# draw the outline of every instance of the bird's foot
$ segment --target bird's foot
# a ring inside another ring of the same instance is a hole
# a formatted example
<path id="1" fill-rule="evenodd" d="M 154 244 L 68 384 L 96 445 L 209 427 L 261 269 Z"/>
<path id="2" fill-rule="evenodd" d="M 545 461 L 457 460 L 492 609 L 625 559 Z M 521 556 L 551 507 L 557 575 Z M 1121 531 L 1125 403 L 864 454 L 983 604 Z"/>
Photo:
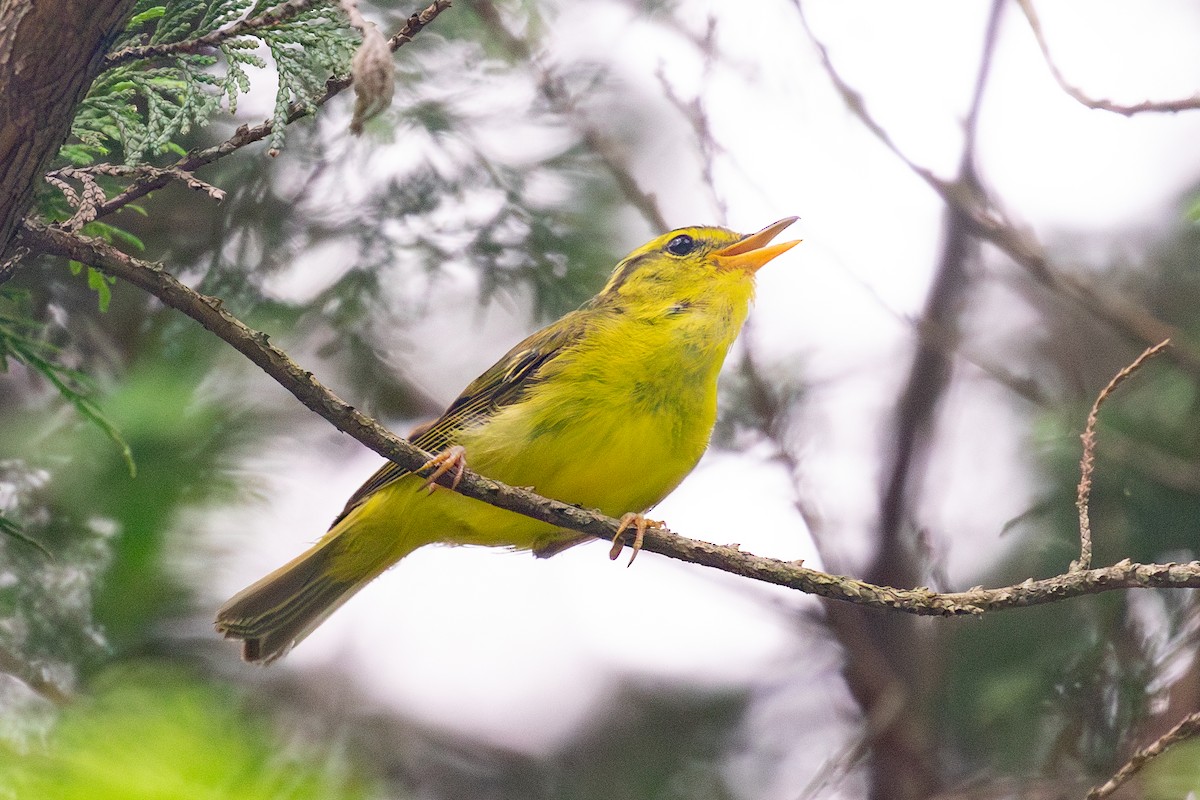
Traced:
<path id="1" fill-rule="evenodd" d="M 612 541 L 612 547 L 609 555 L 611 560 L 616 560 L 619 556 L 624 545 L 622 537 L 625 531 L 631 527 L 635 529 L 635 537 L 631 544 L 632 553 L 627 566 L 631 566 L 643 545 L 645 533 L 648 528 L 665 529 L 665 523 L 661 521 L 651 520 L 639 513 L 629 512 L 621 517 L 619 527 Z"/>
<path id="2" fill-rule="evenodd" d="M 450 488 L 456 489 L 466 468 L 466 449 L 459 445 L 453 445 L 440 452 L 428 461 L 420 468 L 419 472 L 432 468 L 433 472 L 428 476 L 422 487 L 432 493 L 439 478 L 448 473 L 453 472 L 453 477 Z"/>

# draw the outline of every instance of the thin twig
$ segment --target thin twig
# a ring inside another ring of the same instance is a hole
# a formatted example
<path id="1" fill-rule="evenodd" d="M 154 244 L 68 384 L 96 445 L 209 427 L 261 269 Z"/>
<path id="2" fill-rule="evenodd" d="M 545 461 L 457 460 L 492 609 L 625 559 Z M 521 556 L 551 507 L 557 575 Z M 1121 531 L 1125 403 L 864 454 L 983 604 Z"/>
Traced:
<path id="1" fill-rule="evenodd" d="M 1200 733 L 1200 711 L 1187 716 L 1161 737 L 1146 747 L 1139 750 L 1109 779 L 1104 784 L 1093 787 L 1086 796 L 1085 800 L 1100 800 L 1110 795 L 1140 771 L 1150 762 L 1160 756 L 1172 747 Z"/>
<path id="2" fill-rule="evenodd" d="M 56 684 L 35 667 L 30 665 L 6 648 L 0 647 L 0 671 L 15 678 L 25 684 L 28 688 L 47 700 L 58 706 L 66 706 L 72 698 L 70 692 Z"/>
<path id="3" fill-rule="evenodd" d="M 1200 494 L 1200 465 L 1196 461 L 1167 452 L 1144 441 L 1137 441 L 1114 430 L 1106 432 L 1106 450 L 1111 461 L 1141 471 L 1161 484 L 1180 491 Z M 1003 365 L 990 361 L 982 355 L 957 345 L 935 327 L 921 323 L 913 328 L 922 341 L 960 359 L 978 369 L 992 381 L 1035 406 L 1049 410 L 1056 408 L 1050 396 L 1033 378 L 1016 374 Z M 1005 525 L 1005 530 L 1025 516 L 1021 515 Z M 910 323 L 896 312 L 895 318 L 902 323 Z"/>
<path id="4" fill-rule="evenodd" d="M 0 262 L 0 284 L 3 284 L 9 280 L 15 275 L 23 260 L 30 252 L 28 247 L 20 245 L 14 243 L 8 250 L 8 257 Z"/>
<path id="5" fill-rule="evenodd" d="M 173 167 L 162 168 L 150 165 L 127 165 L 102 163 L 86 167 L 65 167 L 46 173 L 47 181 L 53 178 L 87 180 L 89 176 L 102 175 L 113 177 L 126 177 L 175 180 L 194 190 L 203 192 L 219 202 L 224 199 L 225 191 L 197 178 L 192 174 Z"/>
<path id="6" fill-rule="evenodd" d="M 1120 385 L 1148 361 L 1165 350 L 1171 343 L 1167 339 L 1145 350 L 1132 362 L 1117 373 L 1095 399 L 1087 418 L 1085 429 L 1081 436 L 1083 448 L 1080 464 L 1080 480 L 1077 487 L 1076 505 L 1078 513 L 1081 549 L 1079 559 L 1071 564 L 1070 571 L 1075 572 L 1089 569 L 1092 561 L 1092 538 L 1090 524 L 1089 505 L 1094 467 L 1094 457 L 1096 441 L 1095 430 L 1101 406 Z"/>
<path id="7" fill-rule="evenodd" d="M 194 190 L 202 191 L 218 202 L 225 197 L 224 191 L 176 168 L 162 168 L 146 165 L 132 166 L 112 164 L 99 164 L 89 167 L 64 167 L 45 174 L 44 179 L 62 193 L 69 204 L 76 209 L 75 214 L 60 226 L 71 232 L 82 230 L 83 226 L 95 219 L 99 208 L 108 199 L 107 194 L 96 179 L 97 175 L 124 177 L 132 175 L 179 181 Z M 82 188 L 82 194 L 76 192 L 69 182 L 71 180 L 78 181 Z"/>
<path id="8" fill-rule="evenodd" d="M 864 729 L 834 753 L 823 760 L 804 787 L 796 800 L 816 800 L 824 794 L 829 793 L 838 788 L 848 775 L 860 765 L 869 755 L 869 747 L 872 737 L 872 733 Z M 868 722 L 863 728 L 871 728 Z"/>
<path id="9" fill-rule="evenodd" d="M 1064 574 L 993 589 L 977 587 L 965 591 L 941 593 L 922 587 L 907 589 L 883 586 L 745 552 L 734 546 L 721 546 L 656 529 L 646 530 L 643 550 L 838 601 L 925 616 L 973 616 L 992 611 L 1058 602 L 1073 597 L 1134 588 L 1200 588 L 1200 562 L 1149 564 L 1133 563 L 1127 559 L 1108 567 Z M 308 407 L 368 447 L 407 469 L 419 469 L 431 456 L 394 435 L 334 395 L 281 350 L 269 343 L 267 334 L 253 330 L 225 310 L 219 298 L 206 297 L 185 286 L 160 267 L 132 257 L 103 242 L 26 220 L 22 228 L 22 244 L 38 252 L 74 259 L 141 288 L 170 307 L 182 311 L 235 348 Z M 511 487 L 466 470 L 456 490 L 463 495 L 561 527 L 611 541 L 620 523 L 595 511 L 545 498 L 527 490 Z M 438 482 L 448 487 L 452 476 L 443 476 Z"/>
<path id="10" fill-rule="evenodd" d="M 728 221 L 728 204 L 717 188 L 714 172 L 716 156 L 727 154 L 713 133 L 703 89 L 692 100 L 686 100 L 678 94 L 666 75 L 664 62 L 660 62 L 655 73 L 666 99 L 691 127 L 700 159 L 700 177 L 709 192 L 716 210 L 718 222 L 723 225 Z M 700 87 L 709 86 L 717 61 L 717 20 L 715 15 L 710 15 L 706 23 L 704 37 L 694 43 L 703 57 Z"/>
<path id="11" fill-rule="evenodd" d="M 1107 111 L 1128 117 L 1147 112 L 1160 113 L 1176 113 L 1200 108 L 1200 93 L 1189 98 L 1167 101 L 1145 101 L 1130 105 L 1120 104 L 1108 99 L 1093 98 L 1067 80 L 1052 56 L 1047 40 L 1031 0 L 1016 0 L 1025 15 L 1049 70 L 1053 78 L 1065 94 L 1088 108 Z"/>

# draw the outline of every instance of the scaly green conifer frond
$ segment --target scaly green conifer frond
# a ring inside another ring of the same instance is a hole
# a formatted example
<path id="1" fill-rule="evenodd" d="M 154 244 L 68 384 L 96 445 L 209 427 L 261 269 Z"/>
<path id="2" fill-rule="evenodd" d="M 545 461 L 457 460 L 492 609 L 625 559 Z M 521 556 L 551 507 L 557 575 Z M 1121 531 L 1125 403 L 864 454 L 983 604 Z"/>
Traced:
<path id="1" fill-rule="evenodd" d="M 282 147 L 289 104 L 308 104 L 321 93 L 329 76 L 346 74 L 359 36 L 347 23 L 336 2 L 328 0 L 292 0 L 275 6 L 256 0 L 141 0 L 124 34 L 106 60 L 108 68 L 98 77 L 77 111 L 70 140 L 60 153 L 65 162 L 83 167 L 101 159 L 127 164 L 138 164 L 166 152 L 183 153 L 177 139 L 205 123 L 223 107 L 236 112 L 238 98 L 250 89 L 252 71 L 247 68 L 268 69 L 273 62 L 278 78 L 273 115 L 276 124 L 269 145 L 275 149 Z"/>

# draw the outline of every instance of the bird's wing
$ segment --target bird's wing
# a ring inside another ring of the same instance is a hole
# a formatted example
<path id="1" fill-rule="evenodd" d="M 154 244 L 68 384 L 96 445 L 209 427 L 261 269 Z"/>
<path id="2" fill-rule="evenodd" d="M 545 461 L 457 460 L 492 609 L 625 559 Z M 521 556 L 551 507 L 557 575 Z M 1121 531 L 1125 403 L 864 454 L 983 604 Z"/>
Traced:
<path id="1" fill-rule="evenodd" d="M 574 312 L 523 340 L 491 367 L 471 383 L 436 421 L 418 427 L 410 435 L 410 442 L 426 451 L 437 453 L 455 444 L 462 429 L 477 425 L 494 415 L 497 411 L 520 400 L 529 389 L 539 381 L 545 367 L 582 337 L 596 311 L 588 309 Z M 411 472 L 390 460 L 383 466 L 353 494 L 331 526 L 335 525 L 370 495 Z"/>

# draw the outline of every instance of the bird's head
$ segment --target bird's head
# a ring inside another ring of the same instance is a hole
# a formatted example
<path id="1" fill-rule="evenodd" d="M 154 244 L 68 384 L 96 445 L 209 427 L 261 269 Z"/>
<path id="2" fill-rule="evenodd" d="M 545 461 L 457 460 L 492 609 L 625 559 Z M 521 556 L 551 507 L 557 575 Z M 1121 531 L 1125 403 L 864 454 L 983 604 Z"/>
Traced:
<path id="1" fill-rule="evenodd" d="M 655 301 L 692 301 L 708 296 L 727 294 L 749 297 L 752 292 L 754 273 L 768 262 L 798 244 L 799 240 L 770 244 L 776 236 L 795 221 L 798 217 L 789 217 L 778 221 L 753 234 L 740 234 L 721 227 L 689 227 L 677 229 L 658 237 L 629 254 L 618 265 L 597 300 L 612 302 L 661 304 Z"/>

